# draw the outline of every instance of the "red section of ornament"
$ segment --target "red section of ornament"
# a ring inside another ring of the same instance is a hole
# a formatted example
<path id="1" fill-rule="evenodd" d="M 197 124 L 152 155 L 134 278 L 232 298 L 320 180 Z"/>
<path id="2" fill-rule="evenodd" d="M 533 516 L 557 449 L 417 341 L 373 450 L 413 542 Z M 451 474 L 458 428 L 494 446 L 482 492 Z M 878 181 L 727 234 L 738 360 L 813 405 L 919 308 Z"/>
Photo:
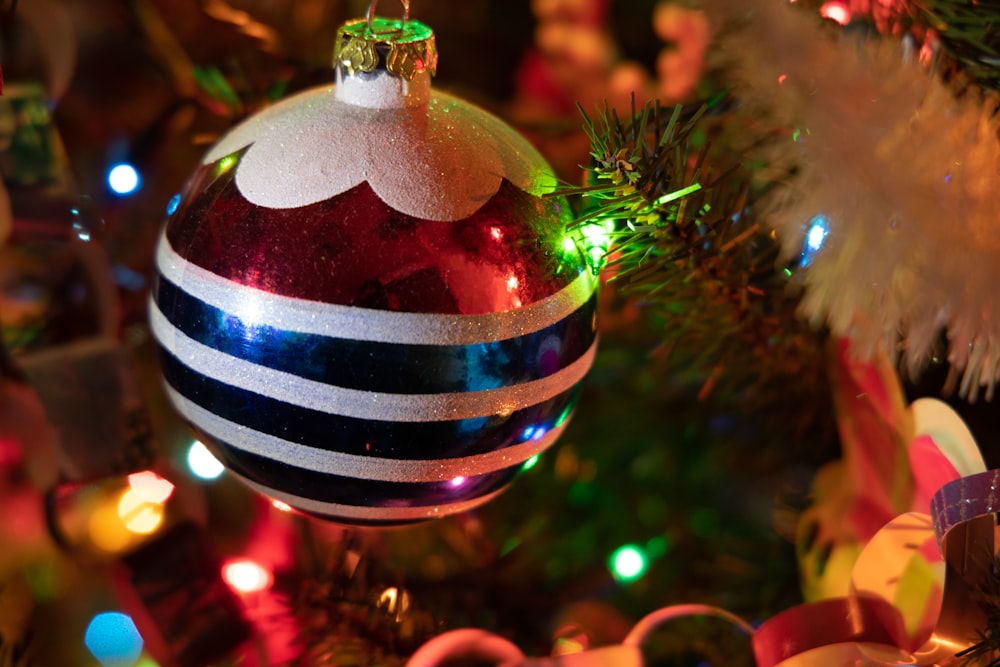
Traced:
<path id="1" fill-rule="evenodd" d="M 585 268 L 578 253 L 567 253 L 561 246 L 570 213 L 562 199 L 543 199 L 529 194 L 507 182 L 473 215 L 458 221 L 421 220 L 392 209 L 365 183 L 325 201 L 293 209 L 266 208 L 250 203 L 235 186 L 237 155 L 200 168 L 167 226 L 167 238 L 175 251 L 190 262 L 234 282 L 282 295 L 336 304 L 395 311 L 458 314 L 480 314 L 514 310 L 554 294 L 572 282 Z"/>

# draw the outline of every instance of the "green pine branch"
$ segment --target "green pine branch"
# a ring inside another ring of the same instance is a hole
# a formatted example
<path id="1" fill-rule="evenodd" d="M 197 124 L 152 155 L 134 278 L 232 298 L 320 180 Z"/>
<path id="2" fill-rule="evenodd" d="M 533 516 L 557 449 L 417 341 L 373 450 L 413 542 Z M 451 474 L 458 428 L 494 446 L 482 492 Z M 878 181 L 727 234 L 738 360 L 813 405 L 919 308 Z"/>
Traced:
<path id="1" fill-rule="evenodd" d="M 793 379 L 803 403 L 801 428 L 815 425 L 818 411 L 828 405 L 822 336 L 796 317 L 798 298 L 790 272 L 778 267 L 779 243 L 755 218 L 751 173 L 734 153 L 716 147 L 715 132 L 726 121 L 719 101 L 694 108 L 663 109 L 655 101 L 623 118 L 606 106 L 593 118 L 581 109 L 584 127 L 592 146 L 588 186 L 564 189 L 561 193 L 582 198 L 582 212 L 575 224 L 588 239 L 596 236 L 588 231 L 595 227 L 610 234 L 610 248 L 604 248 L 605 272 L 616 292 L 645 312 L 660 338 L 655 355 L 669 359 L 672 378 L 699 383 L 702 398 L 719 389 L 759 404 L 781 404 L 788 415 L 788 382 Z"/>
<path id="2" fill-rule="evenodd" d="M 911 7 L 915 20 L 936 32 L 945 51 L 971 80 L 984 87 L 995 90 L 1000 88 L 1000 0 L 978 0 L 974 3 L 967 0 L 912 0 Z"/>
<path id="3" fill-rule="evenodd" d="M 977 642 L 970 647 L 956 654 L 956 658 L 960 659 L 962 667 L 1000 667 L 1000 558 L 987 549 L 987 553 L 974 553 L 973 562 L 980 558 L 989 561 L 983 568 L 983 576 L 972 589 L 971 597 L 980 608 L 986 620 L 986 626 L 977 630 Z"/>

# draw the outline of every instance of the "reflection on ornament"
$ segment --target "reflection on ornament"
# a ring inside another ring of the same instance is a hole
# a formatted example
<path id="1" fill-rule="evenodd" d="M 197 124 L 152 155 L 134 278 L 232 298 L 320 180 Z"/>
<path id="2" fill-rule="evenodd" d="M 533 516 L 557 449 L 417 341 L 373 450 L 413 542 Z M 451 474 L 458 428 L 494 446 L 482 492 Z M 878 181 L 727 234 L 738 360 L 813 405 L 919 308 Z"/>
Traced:
<path id="1" fill-rule="evenodd" d="M 180 194 L 175 194 L 169 201 L 166 208 L 166 214 L 169 216 L 176 212 L 181 200 Z"/>
<path id="2" fill-rule="evenodd" d="M 383 609 L 397 620 L 401 620 L 410 607 L 410 595 L 406 590 L 395 587 L 389 587 L 382 592 L 377 601 L 377 607 Z"/>
<path id="3" fill-rule="evenodd" d="M 596 350 L 596 277 L 587 262 L 588 241 L 577 232 L 567 244 L 571 211 L 563 198 L 545 196 L 555 183 L 539 153 L 507 125 L 473 105 L 431 89 L 433 34 L 423 24 L 376 18 L 350 22 L 340 31 L 336 86 L 302 92 L 239 125 L 210 150 L 172 210 L 157 250 L 158 279 L 150 309 L 170 399 L 214 455 L 248 486 L 303 512 L 343 521 L 378 524 L 417 521 L 471 509 L 498 494 L 531 458 L 551 445 L 565 428 Z"/>
<path id="4" fill-rule="evenodd" d="M 276 509 L 283 512 L 290 512 L 294 509 L 288 504 L 276 499 L 272 499 L 271 502 L 272 506 Z"/>

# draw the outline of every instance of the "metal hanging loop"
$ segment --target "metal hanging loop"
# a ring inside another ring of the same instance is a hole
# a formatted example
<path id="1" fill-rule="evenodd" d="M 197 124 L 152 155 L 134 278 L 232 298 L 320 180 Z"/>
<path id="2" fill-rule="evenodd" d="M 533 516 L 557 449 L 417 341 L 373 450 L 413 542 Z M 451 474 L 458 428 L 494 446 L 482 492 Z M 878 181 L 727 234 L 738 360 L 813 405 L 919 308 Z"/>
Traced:
<path id="1" fill-rule="evenodd" d="M 373 20 L 375 16 L 376 7 L 378 3 L 378 0 L 371 0 L 366 11 L 366 20 L 369 31 L 374 32 L 373 25 Z M 400 0 L 403 10 L 402 23 L 404 24 L 409 21 L 410 9 L 410 0 Z"/>

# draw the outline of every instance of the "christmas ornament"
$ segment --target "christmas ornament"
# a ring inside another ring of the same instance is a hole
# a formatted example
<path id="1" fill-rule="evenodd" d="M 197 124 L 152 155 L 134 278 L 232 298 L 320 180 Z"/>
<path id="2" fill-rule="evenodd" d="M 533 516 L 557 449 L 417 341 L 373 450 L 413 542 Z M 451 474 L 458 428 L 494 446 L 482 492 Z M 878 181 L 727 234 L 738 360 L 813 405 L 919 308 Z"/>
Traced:
<path id="1" fill-rule="evenodd" d="M 346 23 L 338 33 L 335 86 L 307 90 L 268 109 L 235 128 L 209 151 L 182 193 L 172 201 L 157 252 L 158 281 L 152 295 L 151 324 L 162 353 L 162 368 L 172 403 L 232 473 L 257 490 L 307 513 L 348 522 L 389 523 L 416 521 L 466 510 L 490 499 L 506 487 L 524 463 L 552 444 L 564 429 L 595 351 L 596 277 L 586 264 L 582 241 L 566 231 L 572 216 L 563 198 L 542 196 L 555 185 L 541 156 L 509 126 L 483 110 L 430 87 L 437 60 L 433 31 L 416 21 L 375 17 L 371 7 L 366 18 Z"/>

